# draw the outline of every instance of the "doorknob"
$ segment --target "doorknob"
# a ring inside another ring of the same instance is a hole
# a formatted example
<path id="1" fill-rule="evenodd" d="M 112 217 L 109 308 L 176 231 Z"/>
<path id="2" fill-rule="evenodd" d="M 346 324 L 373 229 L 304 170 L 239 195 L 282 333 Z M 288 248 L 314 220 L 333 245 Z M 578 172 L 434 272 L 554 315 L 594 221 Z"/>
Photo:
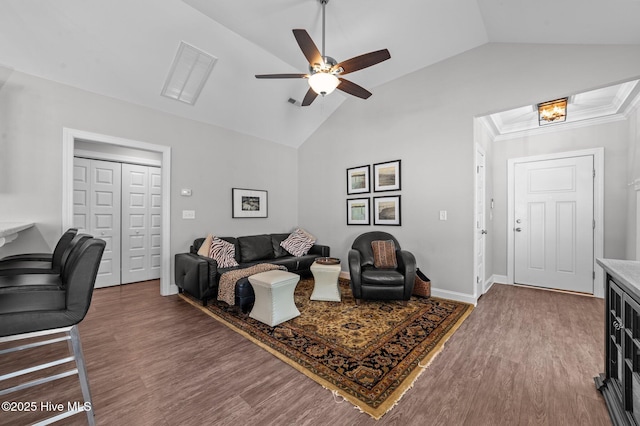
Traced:
<path id="1" fill-rule="evenodd" d="M 521 228 L 519 227 L 518 227 L 514 229 L 514 231 L 519 232 L 521 232 Z"/>
<path id="2" fill-rule="evenodd" d="M 481 234 L 486 235 L 487 233 L 487 231 L 485 230 L 481 230 Z"/>
<path id="3" fill-rule="evenodd" d="M 517 223 L 519 223 L 517 224 L 521 223 L 521 219 L 517 219 L 516 222 Z"/>

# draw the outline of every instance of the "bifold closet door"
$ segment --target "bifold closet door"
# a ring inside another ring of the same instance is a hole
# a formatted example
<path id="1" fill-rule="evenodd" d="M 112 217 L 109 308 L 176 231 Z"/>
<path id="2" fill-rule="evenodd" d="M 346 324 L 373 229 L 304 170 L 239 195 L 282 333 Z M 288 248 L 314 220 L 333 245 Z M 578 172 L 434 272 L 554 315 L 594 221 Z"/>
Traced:
<path id="1" fill-rule="evenodd" d="M 122 164 L 122 284 L 160 278 L 160 232 L 161 226 L 160 215 L 161 207 L 160 168 L 127 164 Z"/>
<path id="2" fill-rule="evenodd" d="M 74 227 L 78 228 L 79 233 L 87 233 L 104 240 L 106 245 L 102 258 L 95 285 L 96 288 L 120 284 L 121 234 L 121 165 L 117 163 L 79 158 L 74 158 L 74 190 L 73 194 L 74 206 Z"/>
<path id="3" fill-rule="evenodd" d="M 162 185 L 161 168 L 157 167 L 148 167 L 149 171 L 149 187 L 150 193 L 149 212 L 150 224 L 149 233 L 150 237 L 149 274 L 147 279 L 159 279 L 161 275 L 161 267 L 162 217 Z"/>

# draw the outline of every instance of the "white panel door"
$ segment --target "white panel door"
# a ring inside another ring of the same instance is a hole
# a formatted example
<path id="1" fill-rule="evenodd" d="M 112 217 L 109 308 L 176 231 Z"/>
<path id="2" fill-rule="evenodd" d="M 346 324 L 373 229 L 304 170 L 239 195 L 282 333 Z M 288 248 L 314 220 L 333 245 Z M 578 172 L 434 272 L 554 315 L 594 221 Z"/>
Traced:
<path id="1" fill-rule="evenodd" d="M 589 293 L 593 293 L 593 155 L 516 164 L 514 173 L 515 209 L 514 245 L 515 249 L 514 262 L 514 279 L 516 283 L 558 289 Z"/>
<path id="2" fill-rule="evenodd" d="M 160 278 L 161 266 L 161 177 L 160 168 L 128 164 L 122 164 L 122 280 L 123 284 Z"/>
<path id="3" fill-rule="evenodd" d="M 149 167 L 149 247 L 150 251 L 149 256 L 149 263 L 148 267 L 149 273 L 147 279 L 159 279 L 161 275 L 161 252 L 162 218 L 161 214 L 162 210 L 162 189 L 161 168 L 157 167 Z"/>
<path id="4" fill-rule="evenodd" d="M 79 233 L 91 233 L 90 216 L 90 196 L 91 184 L 90 180 L 91 170 L 91 160 L 80 158 L 74 158 L 73 180 L 73 227 L 77 228 Z"/>
<path id="5" fill-rule="evenodd" d="M 129 164 L 122 164 L 122 196 L 123 200 L 122 211 L 122 284 L 147 280 L 148 275 L 149 253 L 149 180 L 148 167 Z"/>
<path id="6" fill-rule="evenodd" d="M 90 208 L 91 212 L 89 233 L 97 238 L 105 240 L 106 244 L 96 281 L 95 287 L 104 287 L 120 284 L 121 230 L 120 216 L 121 212 L 121 167 L 119 163 L 95 160 L 90 160 Z"/>

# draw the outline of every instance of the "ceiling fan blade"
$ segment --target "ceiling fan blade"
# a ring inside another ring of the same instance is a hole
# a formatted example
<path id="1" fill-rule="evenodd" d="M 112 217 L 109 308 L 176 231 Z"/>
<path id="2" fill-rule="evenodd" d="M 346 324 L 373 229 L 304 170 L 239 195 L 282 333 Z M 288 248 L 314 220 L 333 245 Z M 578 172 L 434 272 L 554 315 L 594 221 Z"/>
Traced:
<path id="1" fill-rule="evenodd" d="M 309 88 L 302 102 L 301 106 L 309 106 L 315 99 L 318 95 L 312 88 Z"/>
<path id="2" fill-rule="evenodd" d="M 339 77 L 340 83 L 336 88 L 344 92 L 363 99 L 368 99 L 372 94 L 372 93 L 360 86 L 348 80 Z"/>
<path id="3" fill-rule="evenodd" d="M 308 61 L 310 65 L 316 64 L 321 65 L 324 63 L 322 56 L 320 52 L 315 44 L 305 29 L 292 29 L 294 35 L 304 55 Z"/>
<path id="4" fill-rule="evenodd" d="M 310 76 L 307 74 L 266 74 L 264 75 L 255 75 L 256 78 L 261 79 L 274 79 L 293 78 L 307 78 Z"/>
<path id="5" fill-rule="evenodd" d="M 344 70 L 339 74 L 343 75 L 363 69 L 384 61 L 390 58 L 390 52 L 386 49 L 376 51 L 364 54 L 344 61 L 335 65 L 331 71 L 341 68 Z"/>

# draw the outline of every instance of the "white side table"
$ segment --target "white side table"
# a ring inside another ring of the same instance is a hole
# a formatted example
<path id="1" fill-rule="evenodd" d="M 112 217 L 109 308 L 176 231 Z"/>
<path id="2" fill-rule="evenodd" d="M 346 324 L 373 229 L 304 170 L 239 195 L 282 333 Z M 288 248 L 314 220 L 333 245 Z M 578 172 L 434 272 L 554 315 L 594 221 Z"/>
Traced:
<path id="1" fill-rule="evenodd" d="M 279 270 L 272 270 L 252 275 L 248 279 L 253 288 L 255 296 L 255 302 L 249 316 L 272 327 L 276 325 L 301 315 L 294 302 L 294 294 L 296 286 L 300 278 L 299 275 L 285 271 Z"/>
<path id="2" fill-rule="evenodd" d="M 314 277 L 314 289 L 310 298 L 310 300 L 324 301 L 341 301 L 341 297 L 338 285 L 338 279 L 341 269 L 339 264 L 323 264 L 315 262 L 311 265 L 310 269 Z"/>

